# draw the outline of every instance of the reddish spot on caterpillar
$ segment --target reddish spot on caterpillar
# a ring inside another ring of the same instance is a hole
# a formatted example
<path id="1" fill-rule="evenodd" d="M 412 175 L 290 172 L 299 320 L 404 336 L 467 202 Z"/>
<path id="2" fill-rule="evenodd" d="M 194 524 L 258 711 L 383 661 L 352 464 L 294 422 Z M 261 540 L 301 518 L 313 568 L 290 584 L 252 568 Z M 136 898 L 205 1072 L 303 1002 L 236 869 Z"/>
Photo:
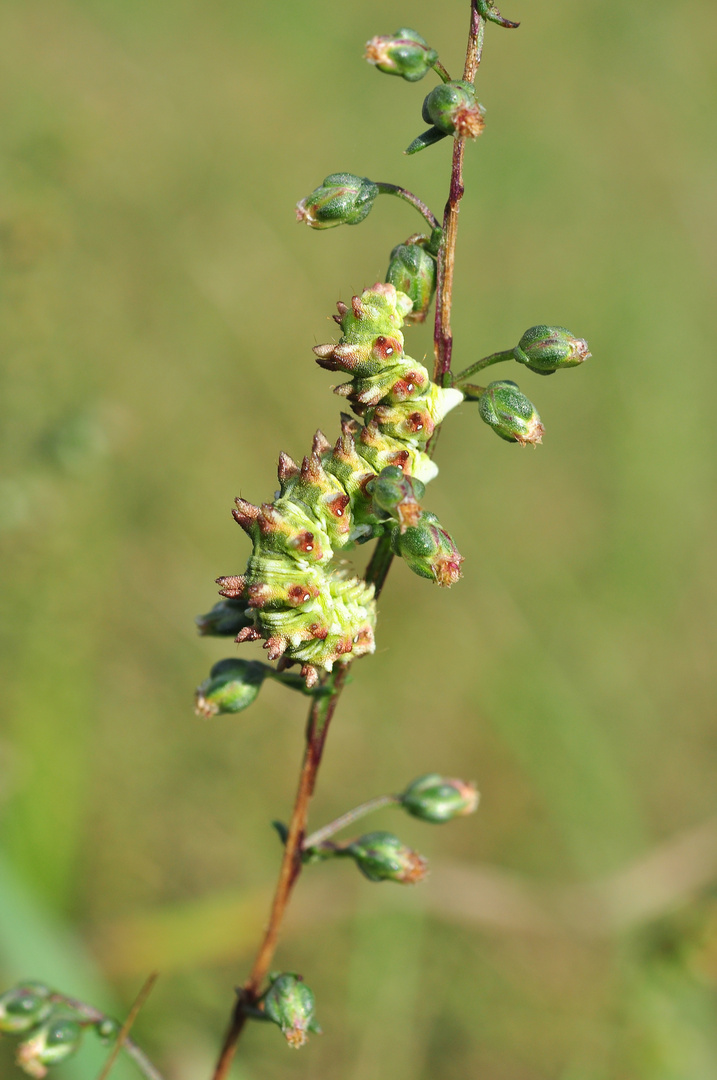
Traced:
<path id="1" fill-rule="evenodd" d="M 297 584 L 290 587 L 287 592 L 287 596 L 291 603 L 298 604 L 305 603 L 311 599 L 311 594 L 305 587 Z"/>

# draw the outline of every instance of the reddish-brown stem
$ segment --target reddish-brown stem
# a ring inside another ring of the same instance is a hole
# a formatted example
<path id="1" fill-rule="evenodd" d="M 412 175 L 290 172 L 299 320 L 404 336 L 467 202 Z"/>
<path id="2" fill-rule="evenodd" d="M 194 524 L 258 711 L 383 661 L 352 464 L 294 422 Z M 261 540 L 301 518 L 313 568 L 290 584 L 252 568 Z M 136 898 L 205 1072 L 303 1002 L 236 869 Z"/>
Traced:
<path id="1" fill-rule="evenodd" d="M 238 1041 L 248 1017 L 247 1009 L 256 1005 L 275 953 L 283 919 L 292 891 L 302 869 L 302 847 L 306 832 L 308 812 L 329 727 L 348 675 L 348 665 L 340 664 L 323 683 L 311 706 L 307 723 L 306 742 L 300 778 L 268 925 L 248 979 L 239 991 L 212 1080 L 226 1080 L 235 1054 Z M 455 139 L 450 189 L 443 220 L 444 236 L 438 258 L 438 267 L 434 340 L 436 360 L 434 379 L 440 386 L 450 369 L 452 348 L 451 312 L 458 211 L 463 191 L 462 171 L 464 139 Z M 480 62 L 485 24 L 472 0 L 469 38 L 463 79 L 473 82 Z M 388 538 L 384 537 L 378 543 L 365 575 L 366 581 L 373 584 L 379 595 L 393 559 Z M 433 435 L 432 449 L 436 447 Z"/>
<path id="2" fill-rule="evenodd" d="M 454 140 L 450 188 L 443 219 L 443 239 L 438 257 L 437 274 L 436 307 L 434 329 L 434 351 L 435 357 L 434 380 L 442 386 L 451 366 L 453 339 L 451 319 L 453 284 L 459 205 L 464 192 L 463 177 L 464 139 L 458 138 Z M 473 1 L 471 8 L 471 18 L 468 44 L 463 77 L 464 81 L 473 83 L 481 60 L 485 23 Z"/>
<path id="3" fill-rule="evenodd" d="M 247 1008 L 256 1005 L 262 986 L 270 969 L 278 941 L 284 915 L 294 886 L 302 869 L 302 849 L 305 836 L 309 805 L 314 789 L 329 726 L 348 676 L 349 665 L 341 664 L 324 681 L 312 704 L 307 721 L 305 748 L 301 771 L 278 880 L 267 927 L 248 979 L 239 992 L 212 1080 L 224 1080 L 228 1075 L 239 1038 L 247 1019 Z M 378 543 L 366 572 L 366 581 L 375 586 L 376 596 L 380 593 L 393 557 L 388 540 L 385 536 Z"/>

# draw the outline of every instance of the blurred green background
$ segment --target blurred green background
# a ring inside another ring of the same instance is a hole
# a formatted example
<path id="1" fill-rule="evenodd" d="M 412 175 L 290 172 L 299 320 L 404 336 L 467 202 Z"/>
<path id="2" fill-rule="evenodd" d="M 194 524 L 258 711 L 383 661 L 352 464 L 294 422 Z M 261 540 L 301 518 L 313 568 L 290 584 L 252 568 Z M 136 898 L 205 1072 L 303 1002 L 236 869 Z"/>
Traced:
<path id="1" fill-rule="evenodd" d="M 455 289 L 455 365 L 512 345 L 529 324 L 557 322 L 588 338 L 594 358 L 581 369 L 547 380 L 517 373 L 548 429 L 537 453 L 502 443 L 464 406 L 443 431 L 430 501 L 466 556 L 464 581 L 446 594 L 396 565 L 381 601 L 377 656 L 358 665 L 331 735 L 311 823 L 431 770 L 478 780 L 480 813 L 441 830 L 385 812 L 375 819 L 432 858 L 433 876 L 424 888 L 373 887 L 346 864 L 314 867 L 301 882 L 277 964 L 303 973 L 316 992 L 324 1036 L 295 1056 L 272 1027 L 252 1027 L 243 1043 L 239 1080 L 464 1080 L 712 1080 L 717 1074 L 717 845 L 715 687 L 715 333 L 717 10 L 712 0 L 504 0 L 520 31 L 489 27 L 478 87 L 488 115 L 485 136 L 468 150 Z M 163 974 L 134 1031 L 171 1080 L 208 1077 L 235 985 L 246 973 L 276 875 L 280 848 L 267 822 L 289 814 L 302 738 L 304 703 L 271 684 L 243 717 L 201 721 L 192 714 L 192 689 L 233 645 L 196 637 L 192 617 L 214 603 L 216 575 L 242 571 L 248 545 L 229 515 L 235 494 L 260 502 L 273 492 L 278 450 L 303 455 L 317 424 L 334 436 L 340 407 L 309 349 L 331 335 L 334 303 L 383 276 L 390 248 L 419 226 L 411 207 L 383 198 L 362 227 L 315 234 L 294 224 L 293 204 L 331 171 L 348 170 L 411 187 L 441 212 L 451 155 L 448 142 L 408 160 L 401 151 L 418 132 L 424 88 L 381 77 L 361 61 L 363 41 L 405 22 L 426 34 L 452 72 L 461 67 L 468 5 L 304 4 L 251 5 L 222 0 L 6 0 L 0 7 L 0 243 L 2 623 L 0 773 L 0 973 L 3 985 L 32 974 L 122 1013 L 152 967 Z M 91 1080 L 102 1056 L 88 1046 L 57 1078 Z M 427 327 L 408 332 L 412 355 L 431 353 Z M 1 1044 L 0 1074 L 15 1077 L 10 1043 Z"/>

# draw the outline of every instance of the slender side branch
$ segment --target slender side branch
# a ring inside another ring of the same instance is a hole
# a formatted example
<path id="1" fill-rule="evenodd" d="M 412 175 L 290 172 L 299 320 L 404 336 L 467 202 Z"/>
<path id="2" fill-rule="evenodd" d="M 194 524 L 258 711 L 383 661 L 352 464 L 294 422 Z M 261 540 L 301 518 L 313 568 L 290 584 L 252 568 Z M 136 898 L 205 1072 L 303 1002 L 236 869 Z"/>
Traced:
<path id="1" fill-rule="evenodd" d="M 374 798 L 350 810 L 313 833 L 305 839 L 303 846 L 304 850 L 317 846 L 337 832 L 370 813 L 388 806 L 400 803 L 401 797 L 395 794 L 385 794 Z"/>
<path id="2" fill-rule="evenodd" d="M 440 224 L 437 218 L 429 208 L 413 193 L 407 189 L 393 184 L 382 182 L 377 182 L 377 186 L 380 194 L 391 194 L 405 201 L 414 207 L 421 214 L 432 229 L 440 228 Z"/>
<path id="3" fill-rule="evenodd" d="M 516 359 L 513 350 L 507 350 L 494 353 L 482 359 L 460 372 L 454 375 L 453 380 L 454 385 L 463 383 L 482 370 L 497 363 Z"/>

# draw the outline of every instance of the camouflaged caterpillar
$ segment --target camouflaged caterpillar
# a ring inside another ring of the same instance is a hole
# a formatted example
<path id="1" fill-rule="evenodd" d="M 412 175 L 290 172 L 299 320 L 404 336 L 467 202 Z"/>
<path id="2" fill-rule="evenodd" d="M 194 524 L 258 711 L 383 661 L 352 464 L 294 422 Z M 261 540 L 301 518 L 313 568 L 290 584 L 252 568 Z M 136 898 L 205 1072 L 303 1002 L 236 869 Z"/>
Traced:
<path id="1" fill-rule="evenodd" d="M 424 366 L 405 354 L 401 328 L 413 302 L 391 284 L 377 283 L 347 305 L 339 303 L 336 319 L 343 333 L 338 343 L 315 346 L 318 364 L 327 370 L 348 372 L 352 379 L 334 390 L 347 399 L 360 422 L 342 413 L 341 434 L 333 447 L 319 431 L 301 467 L 282 452 L 277 470 L 281 488 L 274 501 L 257 507 L 238 497 L 233 516 L 252 541 L 253 551 L 244 575 L 218 578 L 222 596 L 246 603 L 246 623 L 235 639 L 239 642 L 263 639 L 270 659 L 280 661 L 280 668 L 299 662 L 308 687 L 317 683 L 320 670 L 331 671 L 333 664 L 373 652 L 376 616 L 373 586 L 330 565 L 334 554 L 390 532 L 393 551 L 404 557 L 413 571 L 444 586 L 458 580 L 462 559 L 448 533 L 418 503 L 426 484 L 439 471 L 424 449 L 436 427 L 465 396 L 460 390 L 436 386 Z"/>

